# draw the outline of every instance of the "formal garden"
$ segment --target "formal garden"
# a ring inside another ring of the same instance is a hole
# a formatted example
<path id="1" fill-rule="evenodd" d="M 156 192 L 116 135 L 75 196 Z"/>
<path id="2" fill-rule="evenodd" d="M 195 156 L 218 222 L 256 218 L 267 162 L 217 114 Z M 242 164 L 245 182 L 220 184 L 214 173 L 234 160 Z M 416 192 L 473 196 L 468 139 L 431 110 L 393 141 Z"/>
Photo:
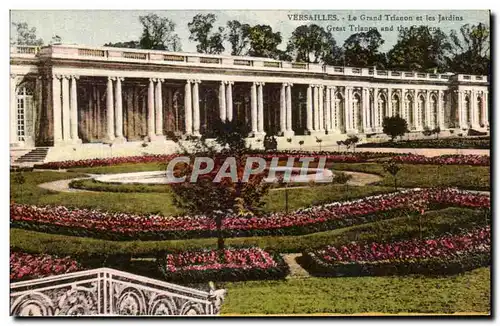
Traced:
<path id="1" fill-rule="evenodd" d="M 101 267 L 109 267 L 179 284 L 203 288 L 211 281 L 228 291 L 222 310 L 222 315 L 259 314 L 447 313 L 490 313 L 490 160 L 488 156 L 458 155 L 427 157 L 409 154 L 281 151 L 249 151 L 235 135 L 221 139 L 221 144 L 231 144 L 230 150 L 213 152 L 205 147 L 202 153 L 211 155 L 218 167 L 223 156 L 235 155 L 239 174 L 242 159 L 251 156 L 263 158 L 268 165 L 276 156 L 282 166 L 291 158 L 315 157 L 311 167 L 319 166 L 320 157 L 326 160 L 325 168 L 333 172 L 331 182 L 294 184 L 282 182 L 267 185 L 257 173 L 247 182 L 234 182 L 226 178 L 220 183 L 214 183 L 214 175 L 209 173 L 198 182 L 177 184 L 109 183 L 94 180 L 97 175 L 165 170 L 167 163 L 181 154 L 100 159 L 47 163 L 30 171 L 11 172 L 10 238 L 11 250 L 11 282 Z M 189 175 L 193 173 L 192 164 L 184 164 L 176 173 Z"/>

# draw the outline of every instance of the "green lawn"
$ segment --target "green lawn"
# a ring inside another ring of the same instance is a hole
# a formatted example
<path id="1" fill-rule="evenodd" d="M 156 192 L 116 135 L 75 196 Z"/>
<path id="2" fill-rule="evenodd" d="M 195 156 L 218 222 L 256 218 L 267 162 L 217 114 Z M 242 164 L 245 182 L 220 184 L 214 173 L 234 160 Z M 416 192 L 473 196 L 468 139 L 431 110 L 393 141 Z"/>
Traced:
<path id="1" fill-rule="evenodd" d="M 82 207 L 142 214 L 153 213 L 159 213 L 163 215 L 181 215 L 183 211 L 174 205 L 172 194 L 165 186 L 157 185 L 104 185 L 96 183 L 97 187 L 123 188 L 126 192 L 103 192 L 74 193 L 54 192 L 40 188 L 37 184 L 64 179 L 68 179 L 85 176 L 84 174 L 73 172 L 61 172 L 42 171 L 38 172 L 24 172 L 25 184 L 16 184 L 13 177 L 16 173 L 11 173 L 11 200 L 20 203 L 44 205 L 64 205 L 70 207 Z M 347 192 L 345 186 L 336 184 L 319 185 L 308 188 L 289 189 L 289 209 L 296 209 L 320 203 L 364 197 L 374 194 L 392 191 L 391 187 L 374 186 L 350 187 Z M 269 192 L 266 201 L 265 210 L 270 212 L 285 210 L 285 190 L 277 190 Z M 92 184 L 91 180 L 85 180 L 85 184 Z M 128 192 L 140 189 L 141 192 Z M 153 192 L 144 192 L 144 188 Z"/>
<path id="2" fill-rule="evenodd" d="M 397 176 L 398 186 L 403 187 L 456 187 L 465 189 L 486 190 L 490 190 L 490 166 L 448 165 L 443 166 L 431 165 L 420 165 L 400 164 L 401 169 Z M 385 179 L 375 184 L 382 186 L 394 186 L 394 180 L 392 176 L 384 171 L 383 165 L 376 163 L 333 163 L 332 170 L 366 172 L 381 175 Z"/>
<path id="3" fill-rule="evenodd" d="M 380 313 L 441 313 L 474 312 L 488 313 L 490 309 L 490 268 L 480 268 L 460 275 L 434 278 L 430 277 L 411 276 L 399 277 L 352 277 L 291 279 L 282 281 L 253 281 L 221 284 L 228 292 L 221 313 L 222 315 L 267 314 L 295 314 L 328 313 L 348 314 L 373 312 Z"/>

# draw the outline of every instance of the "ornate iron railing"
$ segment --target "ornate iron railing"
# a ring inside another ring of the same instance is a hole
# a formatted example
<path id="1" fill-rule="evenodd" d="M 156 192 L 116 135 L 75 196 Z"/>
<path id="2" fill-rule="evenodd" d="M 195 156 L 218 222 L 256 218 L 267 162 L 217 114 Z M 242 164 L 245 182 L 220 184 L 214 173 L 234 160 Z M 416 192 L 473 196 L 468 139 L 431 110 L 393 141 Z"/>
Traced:
<path id="1" fill-rule="evenodd" d="M 10 288 L 10 294 L 11 316 L 57 316 L 80 315 L 103 315 L 108 316 L 131 315 L 215 315 L 219 313 L 225 294 L 225 290 L 216 290 L 212 289 L 208 292 L 177 285 L 108 268 L 101 268 L 92 270 L 47 277 L 41 279 L 11 283 Z"/>

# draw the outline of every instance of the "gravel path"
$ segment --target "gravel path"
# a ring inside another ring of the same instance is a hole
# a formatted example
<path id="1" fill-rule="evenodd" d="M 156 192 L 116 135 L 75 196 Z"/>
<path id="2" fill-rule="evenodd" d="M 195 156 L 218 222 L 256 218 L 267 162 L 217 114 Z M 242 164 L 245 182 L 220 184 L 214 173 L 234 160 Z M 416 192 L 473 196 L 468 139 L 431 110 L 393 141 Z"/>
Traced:
<path id="1" fill-rule="evenodd" d="M 303 278 L 310 277 L 310 274 L 301 266 L 297 263 L 297 258 L 302 256 L 302 254 L 300 253 L 292 253 L 288 254 L 284 254 L 282 255 L 284 260 L 288 265 L 290 269 L 290 274 L 286 277 L 289 278 Z"/>
<path id="2" fill-rule="evenodd" d="M 89 174 L 89 177 L 60 180 L 39 184 L 38 186 L 45 189 L 53 191 L 62 192 L 68 192 L 72 193 L 79 192 L 95 192 L 90 190 L 78 189 L 70 188 L 69 184 L 74 180 L 88 179 L 94 177 L 94 175 Z M 343 172 L 353 176 L 351 180 L 347 181 L 349 185 L 357 186 L 361 186 L 373 183 L 381 180 L 383 178 L 378 175 L 358 172 L 344 171 L 335 171 L 338 172 Z M 290 189 L 308 188 L 310 186 L 306 185 L 304 186 L 290 187 Z M 282 190 L 286 188 L 280 188 L 276 189 L 271 189 L 275 191 L 278 190 Z"/>

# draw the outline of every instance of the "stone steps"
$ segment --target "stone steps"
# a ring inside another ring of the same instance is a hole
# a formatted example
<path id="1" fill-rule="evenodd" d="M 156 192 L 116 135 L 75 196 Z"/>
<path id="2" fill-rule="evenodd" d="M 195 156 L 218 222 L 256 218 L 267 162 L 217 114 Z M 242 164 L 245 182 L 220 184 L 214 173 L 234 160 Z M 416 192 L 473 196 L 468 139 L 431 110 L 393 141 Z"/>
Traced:
<path id="1" fill-rule="evenodd" d="M 45 159 L 47 155 L 48 151 L 48 147 L 38 147 L 25 154 L 18 158 L 14 161 L 15 164 L 20 163 L 42 163 Z"/>

